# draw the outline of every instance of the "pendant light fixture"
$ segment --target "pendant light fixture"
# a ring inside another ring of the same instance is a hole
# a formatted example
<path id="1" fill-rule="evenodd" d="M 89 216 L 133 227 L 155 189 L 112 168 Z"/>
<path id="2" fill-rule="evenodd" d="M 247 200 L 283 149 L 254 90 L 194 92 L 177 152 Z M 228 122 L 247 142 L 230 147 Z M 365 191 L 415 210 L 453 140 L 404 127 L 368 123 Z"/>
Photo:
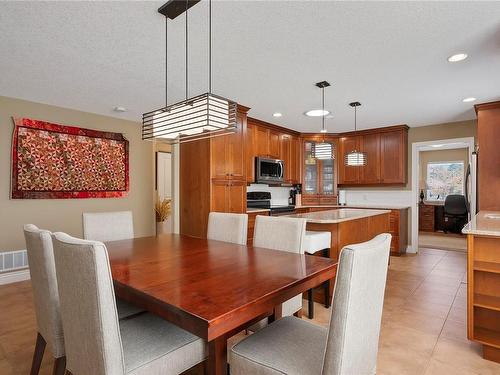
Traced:
<path id="1" fill-rule="evenodd" d="M 165 76 L 166 84 L 165 99 L 165 107 L 148 112 L 143 114 L 142 140 L 157 140 L 169 143 L 181 143 L 230 134 L 235 132 L 236 124 L 237 103 L 212 93 L 212 69 L 211 0 L 208 0 L 209 17 L 209 38 L 208 45 L 209 54 L 208 71 L 209 88 L 208 92 L 194 97 L 189 98 L 188 89 L 188 9 L 201 0 L 170 0 L 157 10 L 165 16 L 165 41 L 166 45 Z M 168 105 L 168 22 L 185 12 L 185 100 Z"/>
<path id="2" fill-rule="evenodd" d="M 354 149 L 354 150 L 345 155 L 345 159 L 344 161 L 346 166 L 363 166 L 367 164 L 367 157 L 366 153 Z M 355 132 L 357 129 L 357 107 L 361 106 L 361 102 L 352 102 L 348 104 L 354 108 L 354 112 L 355 116 L 354 115 L 355 123 L 354 121 L 355 127 Z"/>
<path id="3" fill-rule="evenodd" d="M 332 143 L 325 142 L 324 135 L 322 142 L 317 143 L 313 143 L 312 148 L 312 156 L 317 159 L 322 160 L 334 159 L 334 151 Z M 322 93 L 322 127 L 320 132 L 324 134 L 327 133 L 325 122 L 325 102 L 324 89 L 330 86 L 329 82 L 325 81 L 316 83 L 316 86 L 321 89 Z"/>

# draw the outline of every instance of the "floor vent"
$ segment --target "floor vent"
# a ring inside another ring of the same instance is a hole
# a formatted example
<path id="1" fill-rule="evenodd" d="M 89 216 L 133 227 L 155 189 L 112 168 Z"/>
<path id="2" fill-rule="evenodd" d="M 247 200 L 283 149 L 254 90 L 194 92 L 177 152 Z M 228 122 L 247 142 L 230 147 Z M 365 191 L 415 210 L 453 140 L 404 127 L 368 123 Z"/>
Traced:
<path id="1" fill-rule="evenodd" d="M 0 272 L 6 272 L 23 269 L 28 267 L 28 263 L 27 252 L 26 250 L 17 250 L 19 251 L 0 252 Z"/>

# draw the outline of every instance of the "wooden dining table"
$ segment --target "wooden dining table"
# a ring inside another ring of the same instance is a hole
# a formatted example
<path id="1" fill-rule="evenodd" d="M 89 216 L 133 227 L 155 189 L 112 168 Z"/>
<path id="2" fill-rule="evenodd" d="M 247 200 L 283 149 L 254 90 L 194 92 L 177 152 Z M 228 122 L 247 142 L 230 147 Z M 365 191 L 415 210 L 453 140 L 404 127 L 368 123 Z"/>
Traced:
<path id="1" fill-rule="evenodd" d="M 172 234 L 158 236 L 106 242 L 116 295 L 206 340 L 208 344 L 208 356 L 206 366 L 209 374 L 227 374 L 227 339 L 265 317 L 272 321 L 281 317 L 281 304 L 292 297 L 319 285 L 335 276 L 338 264 L 331 259 L 241 245 Z"/>

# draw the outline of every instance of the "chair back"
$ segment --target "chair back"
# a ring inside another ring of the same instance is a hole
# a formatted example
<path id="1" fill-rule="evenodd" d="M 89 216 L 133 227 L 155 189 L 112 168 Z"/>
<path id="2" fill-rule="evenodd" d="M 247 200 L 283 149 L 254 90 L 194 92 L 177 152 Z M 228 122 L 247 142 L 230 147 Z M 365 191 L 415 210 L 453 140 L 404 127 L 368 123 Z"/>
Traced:
<path id="1" fill-rule="evenodd" d="M 256 218 L 253 241 L 253 246 L 276 250 L 294 252 L 302 254 L 304 253 L 304 244 L 306 232 L 306 219 L 264 216 L 258 215 Z"/>
<path id="2" fill-rule="evenodd" d="M 445 199 L 444 208 L 445 214 L 462 216 L 467 214 L 468 210 L 466 200 L 464 195 L 447 195 Z"/>
<path id="3" fill-rule="evenodd" d="M 121 240 L 134 238 L 133 221 L 133 216 L 131 211 L 119 211 L 117 212 L 87 213 L 83 213 L 83 226 L 84 238 L 88 240 L 99 241 L 104 242 Z"/>
<path id="4" fill-rule="evenodd" d="M 208 240 L 215 240 L 232 243 L 243 245 L 246 245 L 247 241 L 247 237 L 248 215 L 246 214 L 225 213 L 215 212 L 210 212 L 208 221 L 207 236 Z"/>
<path id="5" fill-rule="evenodd" d="M 67 370 L 76 375 L 82 374 L 105 375 L 122 375 L 125 371 L 122 345 L 113 286 L 107 251 L 103 243 L 78 239 L 63 233 L 53 233 L 54 253 L 63 327 L 65 336 Z"/>
<path id="6" fill-rule="evenodd" d="M 55 358 L 63 357 L 65 353 L 62 324 L 60 313 L 59 298 L 58 292 L 51 232 L 46 230 L 42 230 L 31 224 L 24 225 L 24 233 L 26 244 L 31 282 L 33 293 L 38 331 L 49 345 L 52 352 Z"/>
<path id="7" fill-rule="evenodd" d="M 346 375 L 350 374 L 371 375 L 376 374 L 376 369 L 379 337 L 391 239 L 391 234 L 380 234 L 371 240 L 363 243 L 345 246 L 341 251 L 338 272 L 336 278 L 329 331 L 322 375 Z"/>

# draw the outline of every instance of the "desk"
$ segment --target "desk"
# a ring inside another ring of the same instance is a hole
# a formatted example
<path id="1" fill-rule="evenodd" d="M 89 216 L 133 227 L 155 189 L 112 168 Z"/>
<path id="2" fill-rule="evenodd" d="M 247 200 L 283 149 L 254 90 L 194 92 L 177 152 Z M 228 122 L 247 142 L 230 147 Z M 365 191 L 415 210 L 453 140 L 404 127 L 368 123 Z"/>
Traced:
<path id="1" fill-rule="evenodd" d="M 334 260 L 266 249 L 171 234 L 154 237 L 147 237 L 106 243 L 109 255 L 116 295 L 161 317 L 206 340 L 209 348 L 208 363 L 209 374 L 227 374 L 227 338 L 266 316 L 270 316 L 274 319 L 281 317 L 281 304 L 291 298 L 335 277 L 338 263 Z"/>

